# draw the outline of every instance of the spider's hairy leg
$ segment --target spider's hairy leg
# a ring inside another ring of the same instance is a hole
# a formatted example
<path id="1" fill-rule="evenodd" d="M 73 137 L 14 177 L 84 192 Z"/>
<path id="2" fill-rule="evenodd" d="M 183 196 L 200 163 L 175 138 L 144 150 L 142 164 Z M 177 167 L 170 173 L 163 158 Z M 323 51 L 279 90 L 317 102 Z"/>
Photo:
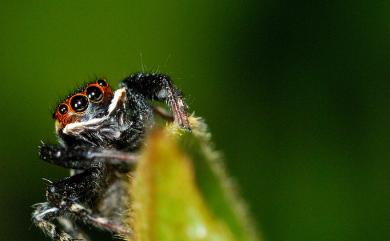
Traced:
<path id="1" fill-rule="evenodd" d="M 41 159 L 45 161 L 56 165 L 65 167 L 67 168 L 83 170 L 88 169 L 92 167 L 99 167 L 104 163 L 109 164 L 115 166 L 120 170 L 128 170 L 136 164 L 137 159 L 137 155 L 133 153 L 110 149 L 87 147 L 82 146 L 74 148 L 66 148 L 60 145 L 55 145 L 42 143 L 39 148 L 39 154 Z"/>
<path id="2" fill-rule="evenodd" d="M 119 234 L 129 234 L 131 230 L 122 225 L 117 223 L 112 222 L 110 219 L 93 214 L 91 210 L 78 203 L 72 203 L 67 210 L 68 211 L 72 214 L 78 216 L 76 217 L 85 223 L 88 223 L 98 228 L 109 231 Z"/>
<path id="3" fill-rule="evenodd" d="M 116 233 L 125 234 L 130 231 L 121 225 L 113 223 L 108 219 L 104 217 L 101 217 L 95 214 L 87 207 L 82 203 L 88 203 L 97 195 L 101 192 L 104 184 L 104 174 L 105 170 L 103 166 L 102 168 L 94 168 L 90 169 L 48 186 L 47 195 L 48 201 L 53 205 L 61 209 L 64 215 L 68 215 L 80 220 L 81 221 L 92 225 L 96 227 Z"/>
<path id="4" fill-rule="evenodd" d="M 69 213 L 68 209 L 73 203 L 80 199 L 87 200 L 93 197 L 94 192 L 97 192 L 100 188 L 101 183 L 99 182 L 99 178 L 102 174 L 102 170 L 94 168 L 60 181 L 55 182 L 48 185 L 46 194 L 48 202 L 37 204 L 33 206 L 35 210 L 32 217 L 34 223 L 48 236 L 54 240 L 63 241 L 67 241 L 74 240 L 79 235 L 71 230 L 69 229 L 65 232 L 66 227 L 62 228 L 54 224 L 55 219 L 60 219 L 64 216 Z"/>
<path id="5" fill-rule="evenodd" d="M 39 203 L 34 205 L 35 210 L 32 215 L 32 219 L 34 224 L 38 227 L 49 237 L 54 240 L 63 241 L 72 241 L 73 237 L 68 234 L 55 225 L 51 220 L 60 215 L 60 209 L 53 207 L 47 202 L 43 203 Z"/>
<path id="6" fill-rule="evenodd" d="M 188 119 L 187 105 L 185 104 L 184 99 L 182 95 L 178 89 L 173 85 L 169 77 L 165 75 L 156 73 L 137 73 L 128 77 L 121 82 L 121 86 L 127 87 L 128 89 L 136 92 L 141 94 L 147 98 L 147 99 L 167 102 L 174 114 L 174 121 L 184 128 L 190 130 L 191 128 Z"/>
<path id="7" fill-rule="evenodd" d="M 75 238 L 72 240 L 75 240 L 89 241 L 91 239 L 77 226 L 71 219 L 64 217 L 60 217 L 56 220 L 58 220 L 58 222 L 63 228 L 66 233 L 71 234 L 69 235 Z"/>
<path id="8" fill-rule="evenodd" d="M 69 229 L 67 233 L 53 224 L 53 220 L 63 218 L 64 216 L 79 220 L 85 223 L 116 233 L 124 234 L 129 233 L 128 229 L 119 224 L 113 223 L 108 219 L 94 214 L 89 208 L 84 206 L 84 203 L 89 203 L 100 192 L 103 187 L 104 175 L 104 167 L 100 168 L 92 168 L 80 173 L 49 185 L 47 189 L 47 198 L 48 202 L 41 204 L 37 204 L 33 213 L 33 222 L 39 227 L 50 237 L 55 240 L 66 241 L 77 239 L 78 234 Z M 76 238 L 70 235 L 77 235 Z"/>

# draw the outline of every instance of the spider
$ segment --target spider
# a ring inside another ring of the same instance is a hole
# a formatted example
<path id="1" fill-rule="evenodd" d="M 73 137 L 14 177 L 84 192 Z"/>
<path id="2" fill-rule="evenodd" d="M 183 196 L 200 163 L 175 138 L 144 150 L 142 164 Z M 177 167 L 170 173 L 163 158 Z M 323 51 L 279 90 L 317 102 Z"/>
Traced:
<path id="1" fill-rule="evenodd" d="M 55 129 L 59 144 L 48 144 L 42 143 L 39 148 L 39 154 L 41 159 L 52 164 L 71 169 L 71 175 L 62 180 L 52 182 L 47 180 L 46 202 L 35 204 L 32 216 L 33 223 L 52 239 L 61 241 L 80 240 L 88 240 L 88 238 L 78 225 L 80 222 L 89 225 L 120 235 L 130 234 L 130 229 L 122 221 L 121 216 L 126 209 L 129 199 L 127 192 L 128 179 L 128 172 L 132 170 L 137 160 L 137 151 L 142 147 L 146 132 L 154 125 L 154 117 L 156 113 L 166 118 L 171 119 L 185 129 L 190 130 L 188 119 L 187 106 L 180 91 L 174 86 L 168 76 L 156 73 L 136 73 L 124 79 L 120 84 L 120 88 L 113 92 L 106 80 L 102 79 L 89 83 L 77 90 L 58 105 L 53 115 L 55 122 Z M 173 112 L 173 116 L 154 105 L 151 101 L 158 101 L 165 102 Z"/>

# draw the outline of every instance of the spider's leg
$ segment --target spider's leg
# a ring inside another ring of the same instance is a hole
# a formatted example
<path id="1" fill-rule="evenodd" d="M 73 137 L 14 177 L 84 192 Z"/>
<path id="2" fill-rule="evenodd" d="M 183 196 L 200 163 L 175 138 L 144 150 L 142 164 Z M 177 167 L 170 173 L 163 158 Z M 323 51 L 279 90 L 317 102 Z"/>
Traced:
<path id="1" fill-rule="evenodd" d="M 48 236 L 54 240 L 65 241 L 75 240 L 78 236 L 71 236 L 71 232 L 64 232 L 66 231 L 53 223 L 56 219 L 61 218 L 67 214 L 67 210 L 70 205 L 80 199 L 87 200 L 93 197 L 94 193 L 100 190 L 101 182 L 99 181 L 103 171 L 96 168 L 93 168 L 60 181 L 55 182 L 48 185 L 46 194 L 48 202 L 37 204 L 33 206 L 35 209 L 32 216 L 33 222 Z"/>
<path id="2" fill-rule="evenodd" d="M 105 217 L 102 217 L 92 213 L 92 211 L 84 206 L 78 203 L 72 203 L 66 210 L 70 215 L 74 216 L 85 223 L 87 223 L 101 229 L 113 232 L 113 233 L 122 234 L 128 234 L 130 233 L 130 229 L 121 224 L 117 223 L 116 223 Z"/>
<path id="3" fill-rule="evenodd" d="M 49 163 L 68 168 L 84 170 L 93 167 L 98 164 L 93 162 L 93 160 L 86 160 L 85 155 L 87 157 L 88 151 L 82 148 L 74 148 L 72 149 L 66 148 L 60 145 L 42 143 L 39 147 L 39 155 L 41 159 Z"/>
<path id="4" fill-rule="evenodd" d="M 112 222 L 108 219 L 95 214 L 87 207 L 83 204 L 91 201 L 104 189 L 105 172 L 104 166 L 100 168 L 92 168 L 80 173 L 49 185 L 47 189 L 47 199 L 53 210 L 58 210 L 57 215 L 53 214 L 49 219 L 50 220 L 56 217 L 70 217 L 92 225 L 96 227 L 116 233 L 123 234 L 129 233 L 129 230 L 120 224 Z"/>
<path id="5" fill-rule="evenodd" d="M 93 148 L 89 147 L 87 148 L 83 147 L 71 148 L 66 148 L 60 145 L 56 145 L 48 144 L 43 143 L 39 148 L 39 154 L 41 159 L 45 161 L 50 163 L 68 168 L 75 169 L 83 170 L 88 169 L 92 167 L 99 167 L 104 163 L 112 165 L 118 167 L 119 170 L 128 170 L 136 164 L 137 159 L 137 155 L 133 153 L 121 151 L 113 149 Z"/>
<path id="6" fill-rule="evenodd" d="M 184 99 L 182 95 L 179 91 L 172 83 L 169 77 L 165 75 L 156 73 L 137 73 L 128 77 L 121 82 L 121 87 L 126 87 L 130 90 L 141 94 L 147 98 L 151 100 L 164 101 L 167 103 L 174 114 L 174 121 L 183 127 L 189 130 L 191 129 L 188 119 L 187 105 L 185 104 Z"/>
<path id="7" fill-rule="evenodd" d="M 41 229 L 47 236 L 54 240 L 63 241 L 71 241 L 75 239 L 67 233 L 62 230 L 53 223 L 52 220 L 56 217 L 60 215 L 60 209 L 52 206 L 47 202 L 43 203 L 39 203 L 33 206 L 35 209 L 32 215 L 32 219 L 35 225 Z"/>
<path id="8" fill-rule="evenodd" d="M 70 236 L 74 237 L 74 240 L 78 240 L 89 241 L 90 239 L 73 221 L 66 217 L 58 217 L 57 219 L 59 223 L 63 228 L 66 233 L 70 234 Z"/>

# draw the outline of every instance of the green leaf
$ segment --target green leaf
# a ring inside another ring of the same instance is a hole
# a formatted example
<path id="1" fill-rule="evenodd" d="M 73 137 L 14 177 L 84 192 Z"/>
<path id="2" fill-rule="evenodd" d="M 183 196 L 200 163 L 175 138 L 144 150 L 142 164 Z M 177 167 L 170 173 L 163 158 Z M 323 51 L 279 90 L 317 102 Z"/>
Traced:
<path id="1" fill-rule="evenodd" d="M 203 122 L 199 119 L 190 117 L 193 132 L 187 132 L 172 124 L 160 129 L 154 130 L 149 137 L 132 180 L 130 192 L 132 198 L 129 223 L 134 230 L 127 240 L 150 241 L 180 241 L 211 240 L 231 241 L 235 240 L 252 241 L 258 241 L 256 232 L 245 210 L 243 203 L 236 193 L 231 182 L 227 177 L 218 154 L 213 150 L 209 135 Z"/>

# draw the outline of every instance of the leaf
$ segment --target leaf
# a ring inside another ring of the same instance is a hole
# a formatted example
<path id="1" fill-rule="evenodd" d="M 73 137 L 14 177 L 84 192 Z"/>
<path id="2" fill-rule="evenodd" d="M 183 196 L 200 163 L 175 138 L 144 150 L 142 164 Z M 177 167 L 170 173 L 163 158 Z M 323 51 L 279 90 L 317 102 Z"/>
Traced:
<path id="1" fill-rule="evenodd" d="M 233 186 L 226 175 L 218 154 L 212 148 L 209 135 L 203 122 L 199 119 L 191 117 L 192 132 L 187 132 L 172 124 L 152 132 L 149 137 L 132 180 L 130 194 L 132 198 L 129 222 L 134 231 L 127 240 L 148 241 L 173 241 L 218 240 L 231 241 L 235 240 L 252 241 L 258 240 L 255 230 L 246 213 L 242 202 L 238 197 Z"/>

